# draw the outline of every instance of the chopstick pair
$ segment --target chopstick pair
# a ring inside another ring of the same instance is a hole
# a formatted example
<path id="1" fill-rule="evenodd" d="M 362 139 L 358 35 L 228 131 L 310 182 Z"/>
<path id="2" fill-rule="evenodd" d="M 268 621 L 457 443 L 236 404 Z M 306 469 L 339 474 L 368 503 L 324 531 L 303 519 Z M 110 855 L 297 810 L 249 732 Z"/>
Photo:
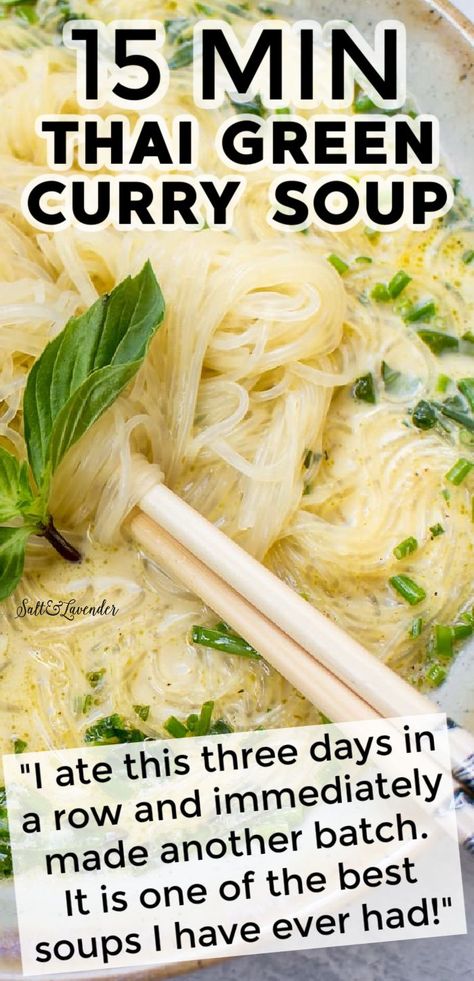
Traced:
<path id="1" fill-rule="evenodd" d="M 367 651 L 356 641 L 314 608 L 271 572 L 176 495 L 163 484 L 155 484 L 141 499 L 130 520 L 130 529 L 136 540 L 172 576 L 197 595 L 260 652 L 262 656 L 325 714 L 335 722 L 367 720 L 373 718 L 433 714 L 434 707 L 430 701 Z M 474 790 L 474 738 L 450 721 L 450 744 L 453 778 L 463 786 L 456 791 L 456 807 L 467 816 L 460 822 L 463 845 L 474 852 L 471 803 Z M 149 465 L 140 461 L 137 465 L 137 480 L 146 475 Z"/>

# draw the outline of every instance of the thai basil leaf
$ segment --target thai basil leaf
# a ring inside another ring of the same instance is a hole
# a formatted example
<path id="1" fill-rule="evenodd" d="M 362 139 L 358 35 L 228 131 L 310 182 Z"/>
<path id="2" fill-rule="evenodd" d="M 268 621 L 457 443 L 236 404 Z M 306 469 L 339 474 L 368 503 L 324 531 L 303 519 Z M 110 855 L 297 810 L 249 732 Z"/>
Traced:
<path id="1" fill-rule="evenodd" d="M 83 315 L 71 319 L 62 332 L 45 349 L 30 371 L 24 398 L 24 428 L 29 460 L 38 488 L 49 482 L 50 477 L 67 451 L 91 426 L 117 397 L 136 372 L 164 315 L 164 301 L 150 263 L 147 262 L 139 275 L 133 279 L 128 277 L 109 294 L 102 297 Z"/>
<path id="2" fill-rule="evenodd" d="M 8 597 L 16 587 L 21 578 L 24 566 L 26 542 L 33 529 L 28 525 L 23 525 L 19 527 L 0 527 L 0 601 Z"/>
<path id="3" fill-rule="evenodd" d="M 26 462 L 21 462 L 14 456 L 7 451 L 0 447 L 0 521 L 9 521 L 21 514 L 32 502 L 32 493 L 29 483 L 27 466 Z"/>
<path id="4" fill-rule="evenodd" d="M 72 395 L 55 420 L 49 443 L 49 458 L 52 474 L 56 470 L 66 453 L 88 430 L 93 424 L 114 401 L 127 384 L 133 377 L 142 363 L 141 359 L 126 365 L 107 366 L 94 372 Z"/>

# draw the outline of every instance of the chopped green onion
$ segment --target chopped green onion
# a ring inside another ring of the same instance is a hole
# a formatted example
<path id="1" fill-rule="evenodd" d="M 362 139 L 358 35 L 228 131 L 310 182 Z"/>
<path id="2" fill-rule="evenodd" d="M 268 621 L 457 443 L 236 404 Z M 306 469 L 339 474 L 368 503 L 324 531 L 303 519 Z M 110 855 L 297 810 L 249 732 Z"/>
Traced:
<path id="1" fill-rule="evenodd" d="M 414 581 L 407 576 L 403 575 L 397 575 L 390 578 L 389 583 L 395 591 L 412 606 L 416 605 L 421 602 L 426 598 L 426 593 L 424 589 L 416 584 Z"/>
<path id="2" fill-rule="evenodd" d="M 421 617 L 416 617 L 413 621 L 411 625 L 409 633 L 412 638 L 416 638 L 420 636 L 422 632 L 423 626 L 423 621 Z"/>
<path id="3" fill-rule="evenodd" d="M 342 276 L 348 271 L 349 265 L 341 258 L 335 254 L 330 254 L 328 257 L 328 261 L 338 273 Z"/>
<path id="4" fill-rule="evenodd" d="M 430 530 L 432 537 L 433 538 L 439 537 L 441 535 L 445 533 L 445 531 L 443 527 L 440 523 L 438 523 L 432 526 L 431 526 L 429 530 Z"/>
<path id="5" fill-rule="evenodd" d="M 464 640 L 471 636 L 473 632 L 473 627 L 472 623 L 456 623 L 452 628 L 454 641 Z"/>
<path id="6" fill-rule="evenodd" d="M 133 708 L 136 714 L 142 721 L 147 722 L 150 712 L 150 705 L 134 705 Z"/>
<path id="7" fill-rule="evenodd" d="M 463 263 L 467 265 L 472 263 L 474 260 L 474 250 L 468 250 L 463 254 L 462 259 Z"/>
<path id="8" fill-rule="evenodd" d="M 411 281 L 411 277 L 402 270 L 399 270 L 390 281 L 388 285 L 388 291 L 392 299 L 397 298 Z"/>
<path id="9" fill-rule="evenodd" d="M 214 705 L 214 701 L 208 701 L 202 706 L 195 732 L 197 736 L 207 735 L 209 733 Z"/>
<path id="10" fill-rule="evenodd" d="M 234 730 L 232 726 L 227 722 L 223 719 L 217 719 L 211 726 L 210 730 L 210 734 L 214 735 L 219 734 L 225 734 L 232 733 Z"/>
<path id="11" fill-rule="evenodd" d="M 360 264 L 370 264 L 374 261 L 371 257 L 363 256 L 359 256 L 355 258 L 355 262 L 359 263 Z"/>
<path id="12" fill-rule="evenodd" d="M 466 412 L 466 407 L 464 398 L 460 395 L 455 394 L 455 395 L 447 397 L 442 404 L 443 408 L 454 409 L 458 411 Z"/>
<path id="13" fill-rule="evenodd" d="M 446 479 L 456 486 L 460 485 L 474 467 L 474 463 L 464 458 L 460 458 L 454 465 L 446 475 Z"/>
<path id="14" fill-rule="evenodd" d="M 377 111 L 377 108 L 375 104 L 366 93 L 360 91 L 354 100 L 353 105 L 354 112 L 358 114 L 363 113 L 367 113 Z"/>
<path id="15" fill-rule="evenodd" d="M 215 649 L 224 653 L 246 657 L 253 659 L 260 659 L 260 656 L 255 649 L 239 636 L 231 633 L 227 633 L 217 629 L 207 628 L 195 625 L 192 629 L 192 642 L 198 645 L 204 646 Z"/>
<path id="16" fill-rule="evenodd" d="M 190 714 L 186 720 L 186 726 L 189 732 L 193 733 L 196 731 L 199 721 L 199 716 L 196 713 Z"/>
<path id="17" fill-rule="evenodd" d="M 187 727 L 174 716 L 172 716 L 164 723 L 164 729 L 174 738 L 182 738 L 187 736 L 188 731 Z"/>
<path id="18" fill-rule="evenodd" d="M 429 684 L 433 687 L 438 687 L 445 681 L 447 674 L 447 669 L 438 664 L 433 664 L 428 670 L 426 674 L 426 679 Z"/>
<path id="19" fill-rule="evenodd" d="M 388 302 L 391 298 L 388 288 L 385 284 L 381 283 L 376 283 L 371 291 L 371 296 L 375 301 L 380 302 Z"/>
<path id="20" fill-rule="evenodd" d="M 436 390 L 441 393 L 445 393 L 451 381 L 450 377 L 444 374 L 441 374 L 438 376 Z"/>
<path id="21" fill-rule="evenodd" d="M 453 632 L 451 626 L 437 625 L 435 627 L 435 648 L 438 655 L 445 658 L 451 658 L 453 654 Z"/>
<path id="22" fill-rule="evenodd" d="M 436 304 L 432 301 L 423 301 L 409 307 L 403 314 L 403 320 L 407 323 L 419 322 L 421 321 L 425 322 L 430 320 L 436 315 Z"/>
<path id="23" fill-rule="evenodd" d="M 459 341 L 457 337 L 443 332 L 430 329 L 420 329 L 416 332 L 422 340 L 431 350 L 434 354 L 439 355 L 448 350 L 457 350 L 459 347 Z"/>
<path id="24" fill-rule="evenodd" d="M 275 109 L 275 114 L 280 115 L 287 115 L 291 114 L 291 111 L 289 107 L 281 107 L 283 108 L 279 108 Z"/>
<path id="25" fill-rule="evenodd" d="M 16 738 L 13 742 L 13 748 L 15 754 L 22 754 L 27 748 L 27 742 L 21 739 Z"/>
<path id="26" fill-rule="evenodd" d="M 474 378 L 462 378 L 458 383 L 458 388 L 469 404 L 470 409 L 474 412 Z"/>
<path id="27" fill-rule="evenodd" d="M 393 553 L 398 560 L 400 560 L 413 553 L 418 548 L 418 544 L 417 539 L 412 536 L 408 537 L 400 543 L 393 549 Z"/>
<path id="28" fill-rule="evenodd" d="M 380 231 L 369 226 L 364 226 L 364 235 L 370 240 L 374 241 L 374 242 L 378 239 L 380 235 Z"/>
<path id="29" fill-rule="evenodd" d="M 421 430 L 430 430 L 436 426 L 437 419 L 434 407 L 427 400 L 420 400 L 413 411 L 412 418 L 414 425 Z"/>
<path id="30" fill-rule="evenodd" d="M 445 403 L 441 407 L 442 414 L 456 422 L 470 432 L 474 432 L 474 418 L 466 412 L 462 412 L 455 408 L 453 408 Z"/>
<path id="31" fill-rule="evenodd" d="M 354 398 L 372 404 L 376 404 L 376 392 L 374 379 L 372 373 L 368 373 L 368 374 L 357 379 L 356 380 L 352 392 Z"/>
<path id="32" fill-rule="evenodd" d="M 93 689 L 97 688 L 100 684 L 106 672 L 106 668 L 99 669 L 101 670 L 88 673 L 86 676 L 88 682 Z"/>

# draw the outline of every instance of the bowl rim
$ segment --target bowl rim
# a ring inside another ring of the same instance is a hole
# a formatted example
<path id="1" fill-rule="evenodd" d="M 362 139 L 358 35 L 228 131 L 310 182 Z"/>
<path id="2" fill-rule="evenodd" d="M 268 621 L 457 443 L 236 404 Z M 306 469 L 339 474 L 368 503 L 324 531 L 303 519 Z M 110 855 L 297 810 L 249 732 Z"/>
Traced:
<path id="1" fill-rule="evenodd" d="M 449 0 L 418 0 L 426 7 L 428 5 L 438 11 L 444 18 L 452 23 L 465 37 L 472 46 L 474 46 L 474 22 L 464 13 Z"/>

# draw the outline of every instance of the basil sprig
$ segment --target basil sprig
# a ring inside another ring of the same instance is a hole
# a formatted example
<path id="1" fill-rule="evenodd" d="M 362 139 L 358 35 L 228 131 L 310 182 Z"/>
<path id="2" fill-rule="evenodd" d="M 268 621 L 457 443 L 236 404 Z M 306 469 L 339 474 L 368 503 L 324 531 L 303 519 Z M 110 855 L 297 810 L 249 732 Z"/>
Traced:
<path id="1" fill-rule="evenodd" d="M 164 316 L 164 299 L 151 266 L 148 261 L 135 279 L 128 277 L 109 294 L 104 295 L 82 315 L 71 318 L 62 332 L 47 345 L 29 373 L 23 403 L 24 434 L 30 470 L 27 465 L 0 447 L 0 522 L 15 522 L 13 526 L 0 527 L 0 601 L 15 589 L 23 573 L 26 543 L 31 534 L 44 535 L 64 558 L 77 562 L 81 555 L 57 532 L 49 508 L 51 484 L 54 473 L 69 450 L 91 427 L 114 401 L 134 376 L 142 363 L 150 343 Z"/>

